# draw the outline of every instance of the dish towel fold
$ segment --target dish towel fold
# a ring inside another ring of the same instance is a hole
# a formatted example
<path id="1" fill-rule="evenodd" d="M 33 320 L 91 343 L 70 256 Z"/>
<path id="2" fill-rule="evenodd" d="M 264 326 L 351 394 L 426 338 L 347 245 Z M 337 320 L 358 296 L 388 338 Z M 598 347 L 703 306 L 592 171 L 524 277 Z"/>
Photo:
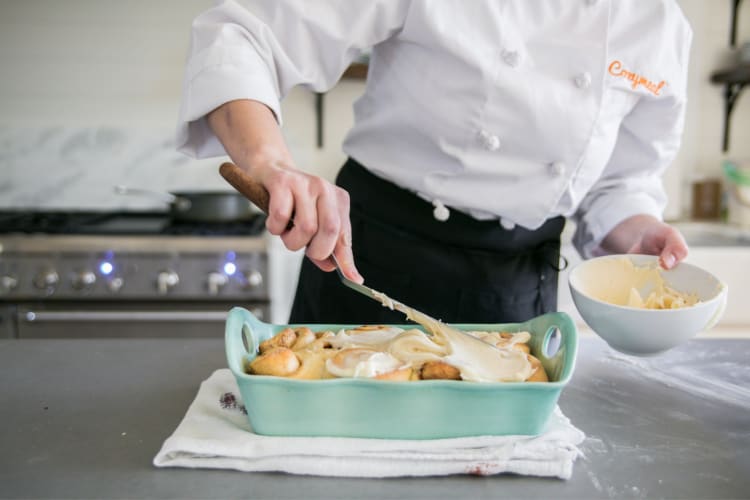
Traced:
<path id="1" fill-rule="evenodd" d="M 229 369 L 219 369 L 202 383 L 197 395 L 179 426 L 164 444 L 152 462 L 158 467 L 233 469 L 243 471 L 273 471 L 306 475 L 350 477 L 392 477 L 464 474 L 490 475 L 503 473 L 570 478 L 574 461 L 581 453 L 577 447 L 585 438 L 584 433 L 571 424 L 557 406 L 545 432 L 538 436 L 487 436 L 424 440 L 401 440 L 319 437 L 282 437 L 257 435 L 253 433 L 234 377 Z"/>

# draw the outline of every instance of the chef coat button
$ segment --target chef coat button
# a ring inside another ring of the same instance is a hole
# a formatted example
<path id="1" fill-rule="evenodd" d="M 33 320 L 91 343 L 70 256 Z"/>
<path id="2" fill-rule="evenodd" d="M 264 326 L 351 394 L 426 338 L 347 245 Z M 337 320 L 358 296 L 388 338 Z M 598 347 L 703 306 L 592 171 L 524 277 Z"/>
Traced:
<path id="1" fill-rule="evenodd" d="M 505 229 L 509 231 L 514 229 L 516 225 L 514 222 L 506 218 L 501 218 L 500 221 L 500 225 Z"/>
<path id="2" fill-rule="evenodd" d="M 586 89 L 590 87 L 592 80 L 591 74 L 587 72 L 583 72 L 576 76 L 574 80 L 576 86 L 581 89 Z"/>
<path id="3" fill-rule="evenodd" d="M 556 176 L 560 176 L 560 175 L 564 174 L 565 170 L 566 170 L 566 166 L 563 162 L 559 161 L 558 161 L 551 163 L 549 167 L 551 173 Z"/>
<path id="4" fill-rule="evenodd" d="M 438 200 L 434 200 L 433 203 L 434 206 L 433 215 L 435 219 L 442 222 L 447 221 L 450 215 L 450 211 L 443 203 Z"/>
<path id="5" fill-rule="evenodd" d="M 490 151 L 495 151 L 499 149 L 500 147 L 500 141 L 498 137 L 494 135 L 489 135 L 486 139 L 485 144 L 485 148 Z"/>
<path id="6" fill-rule="evenodd" d="M 512 50 L 503 50 L 501 56 L 504 62 L 509 66 L 514 68 L 517 67 L 520 62 L 520 55 L 518 51 Z"/>
<path id="7" fill-rule="evenodd" d="M 499 137 L 484 130 L 479 132 L 479 137 L 485 149 L 489 151 L 495 151 L 500 148 L 501 144 Z"/>

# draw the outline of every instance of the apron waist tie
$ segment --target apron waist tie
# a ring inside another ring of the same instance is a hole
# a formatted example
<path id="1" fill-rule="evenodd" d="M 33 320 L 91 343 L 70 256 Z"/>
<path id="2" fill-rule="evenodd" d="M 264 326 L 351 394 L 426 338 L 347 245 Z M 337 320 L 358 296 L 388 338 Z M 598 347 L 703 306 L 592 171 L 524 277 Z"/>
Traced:
<path id="1" fill-rule="evenodd" d="M 372 223 L 399 229 L 426 239 L 457 247 L 488 251 L 504 255 L 514 255 L 542 249 L 550 245 L 559 246 L 559 239 L 565 224 L 565 218 L 561 216 L 550 218 L 538 229 L 530 230 L 517 225 L 509 229 L 502 226 L 499 220 L 478 220 L 455 209 L 450 210 L 450 217 L 440 221 L 434 216 L 435 206 L 413 193 L 373 174 L 355 160 L 350 157 L 337 176 L 337 184 L 349 192 L 352 211 L 356 211 Z M 558 268 L 559 263 L 550 263 L 553 267 Z"/>

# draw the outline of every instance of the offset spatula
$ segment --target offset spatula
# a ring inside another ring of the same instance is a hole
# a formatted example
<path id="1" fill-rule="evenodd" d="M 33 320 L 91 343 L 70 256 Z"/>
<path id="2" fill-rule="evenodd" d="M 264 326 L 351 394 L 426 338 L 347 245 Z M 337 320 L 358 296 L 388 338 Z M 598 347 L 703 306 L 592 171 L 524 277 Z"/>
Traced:
<path id="1" fill-rule="evenodd" d="M 426 314 L 412 308 L 390 298 L 386 295 L 371 288 L 353 281 L 345 277 L 335 256 L 331 255 L 332 260 L 336 267 L 337 273 L 343 284 L 391 309 L 397 310 L 403 313 L 410 319 L 424 326 L 430 331 L 434 333 L 434 329 L 438 328 L 450 341 L 469 342 L 481 344 L 485 351 L 497 351 L 496 347 L 461 331 L 450 327 Z M 269 201 L 270 197 L 265 187 L 253 179 L 233 163 L 226 162 L 221 165 L 219 170 L 222 177 L 238 191 L 244 195 L 264 212 L 268 214 Z M 294 224 L 290 222 L 290 228 Z"/>

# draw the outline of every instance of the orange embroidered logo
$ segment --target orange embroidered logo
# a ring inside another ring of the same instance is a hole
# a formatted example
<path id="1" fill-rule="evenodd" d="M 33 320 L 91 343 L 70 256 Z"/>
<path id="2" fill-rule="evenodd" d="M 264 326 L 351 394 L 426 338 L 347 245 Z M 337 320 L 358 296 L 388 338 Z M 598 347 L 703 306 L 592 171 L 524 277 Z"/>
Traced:
<path id="1" fill-rule="evenodd" d="M 648 79 L 644 76 L 634 72 L 624 69 L 620 60 L 615 60 L 610 63 L 608 70 L 609 73 L 614 76 L 624 78 L 632 82 L 631 87 L 635 90 L 638 86 L 642 86 L 647 90 L 653 94 L 658 96 L 662 88 L 666 85 L 666 81 L 663 80 L 657 83 Z"/>

